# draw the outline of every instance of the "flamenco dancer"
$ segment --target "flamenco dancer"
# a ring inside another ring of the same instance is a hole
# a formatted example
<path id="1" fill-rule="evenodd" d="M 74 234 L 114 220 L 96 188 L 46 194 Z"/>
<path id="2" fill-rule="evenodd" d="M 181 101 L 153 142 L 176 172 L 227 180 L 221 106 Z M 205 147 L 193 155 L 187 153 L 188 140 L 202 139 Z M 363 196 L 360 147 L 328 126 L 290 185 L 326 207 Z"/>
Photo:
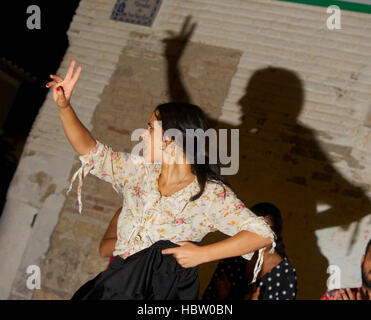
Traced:
<path id="1" fill-rule="evenodd" d="M 261 269 L 264 249 L 272 245 L 271 253 L 275 250 L 275 236 L 267 223 L 248 209 L 223 180 L 218 165 L 211 164 L 206 154 L 204 163 L 197 163 L 200 152 L 187 152 L 186 147 L 187 129 L 200 129 L 204 131 L 208 129 L 206 117 L 202 110 L 193 104 L 172 102 L 158 105 L 149 119 L 147 131 L 141 136 L 145 145 L 143 157 L 123 152 L 116 152 L 110 147 L 93 138 L 91 134 L 79 120 L 70 104 L 71 95 L 82 69 L 80 65 L 75 71 L 76 61 L 73 59 L 64 78 L 51 74 L 52 81 L 45 85 L 53 90 L 53 98 L 58 108 L 65 133 L 74 150 L 79 154 L 82 165 L 72 178 L 70 190 L 76 177 L 80 177 L 77 190 L 80 214 L 82 212 L 81 189 L 84 177 L 89 173 L 111 184 L 116 192 L 123 196 L 123 202 L 117 225 L 117 241 L 115 245 L 114 259 L 107 270 L 103 271 L 86 283 L 73 295 L 72 300 L 101 299 L 130 299 L 134 300 L 153 299 L 197 299 L 199 284 L 196 265 L 212 261 L 237 256 L 250 260 L 255 251 L 259 251 L 258 258 L 254 271 L 253 283 Z M 212 244 L 201 246 L 197 245 L 205 235 L 218 230 L 231 237 Z M 167 129 L 176 129 L 184 138 L 181 145 L 176 138 L 166 135 Z"/>

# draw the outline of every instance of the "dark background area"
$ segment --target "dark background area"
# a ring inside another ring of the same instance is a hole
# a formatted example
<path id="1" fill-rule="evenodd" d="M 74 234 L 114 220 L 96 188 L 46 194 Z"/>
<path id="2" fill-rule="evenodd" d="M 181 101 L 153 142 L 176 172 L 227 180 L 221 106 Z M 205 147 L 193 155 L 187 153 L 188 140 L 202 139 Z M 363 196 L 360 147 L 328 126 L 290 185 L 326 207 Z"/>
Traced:
<path id="1" fill-rule="evenodd" d="M 0 166 L 2 170 L 0 188 L 0 216 L 5 202 L 7 190 L 16 168 L 26 140 L 36 116 L 45 99 L 47 92 L 45 85 L 49 79 L 49 75 L 56 72 L 68 47 L 67 32 L 80 0 L 73 0 L 58 2 L 45 0 L 41 1 L 9 1 L 1 3 L 0 16 L 1 39 L 0 54 L 0 106 L 1 110 L 0 133 Z M 27 13 L 27 8 L 32 5 L 40 6 L 41 29 L 28 29 L 27 20 L 33 13 Z M 9 91 L 10 81 L 13 85 L 13 89 Z"/>

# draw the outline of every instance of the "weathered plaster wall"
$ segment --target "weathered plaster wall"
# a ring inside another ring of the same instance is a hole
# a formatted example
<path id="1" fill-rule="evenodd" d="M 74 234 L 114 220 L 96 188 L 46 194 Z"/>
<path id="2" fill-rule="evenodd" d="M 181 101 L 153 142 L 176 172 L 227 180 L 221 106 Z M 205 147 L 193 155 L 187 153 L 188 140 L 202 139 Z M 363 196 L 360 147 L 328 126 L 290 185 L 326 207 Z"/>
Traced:
<path id="1" fill-rule="evenodd" d="M 95 137 L 121 150 L 130 150 L 129 132 L 135 128 L 144 127 L 149 114 L 156 104 L 167 99 L 169 95 L 166 85 L 166 60 L 162 54 L 164 46 L 161 40 L 168 36 L 167 30 L 178 32 L 189 14 L 197 26 L 180 63 L 180 70 L 190 97 L 227 126 L 240 129 L 240 172 L 230 179 L 239 195 L 249 206 L 261 201 L 271 201 L 281 209 L 284 216 L 284 238 L 289 256 L 298 271 L 299 298 L 317 298 L 325 289 L 327 264 L 337 264 L 342 269 L 342 286 L 360 285 L 360 259 L 370 233 L 371 193 L 371 137 L 368 113 L 371 99 L 370 15 L 351 12 L 342 12 L 342 30 L 329 31 L 326 27 L 326 9 L 270 0 L 248 1 L 164 1 L 154 25 L 150 28 L 109 20 L 115 1 L 82 0 L 69 30 L 70 46 L 58 72 L 63 75 L 71 59 L 75 58 L 85 68 L 71 102 L 83 123 L 93 130 Z M 98 258 L 98 243 L 121 200 L 110 186 L 90 176 L 86 178 L 83 191 L 84 211 L 82 216 L 77 215 L 75 194 L 65 195 L 71 175 L 78 165 L 76 156 L 66 140 L 52 98 L 49 94 L 36 120 L 8 194 L 8 200 L 0 223 L 1 299 L 31 299 L 68 299 L 79 286 L 106 266 L 107 259 Z M 32 263 L 42 268 L 41 290 L 33 292 L 26 288 L 26 267 Z M 202 291 L 215 264 L 200 267 Z M 212 235 L 204 241 L 214 240 L 220 236 Z"/>

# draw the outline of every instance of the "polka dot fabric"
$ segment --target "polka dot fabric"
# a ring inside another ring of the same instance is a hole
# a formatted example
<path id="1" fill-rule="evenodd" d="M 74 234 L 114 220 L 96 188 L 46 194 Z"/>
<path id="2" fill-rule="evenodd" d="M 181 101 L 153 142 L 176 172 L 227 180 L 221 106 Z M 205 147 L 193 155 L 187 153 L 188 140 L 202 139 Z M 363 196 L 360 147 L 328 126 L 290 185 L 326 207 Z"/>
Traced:
<path id="1" fill-rule="evenodd" d="M 297 280 L 296 271 L 286 258 L 279 264 L 257 281 L 257 285 L 261 288 L 260 290 L 261 294 L 260 295 L 259 300 L 295 300 L 297 292 Z"/>
<path id="2" fill-rule="evenodd" d="M 229 283 L 230 289 L 228 297 L 223 298 L 227 300 L 242 300 L 251 287 L 245 273 L 245 267 L 246 261 L 240 257 L 221 260 L 218 265 L 214 273 L 209 285 L 205 291 L 202 298 L 204 300 L 221 300 L 218 291 L 217 285 L 218 279 L 226 279 Z M 257 280 L 256 285 L 261 287 L 260 292 L 259 300 L 295 300 L 297 292 L 297 280 L 296 271 L 287 259 L 285 257 L 281 262 L 269 272 L 259 279 Z"/>

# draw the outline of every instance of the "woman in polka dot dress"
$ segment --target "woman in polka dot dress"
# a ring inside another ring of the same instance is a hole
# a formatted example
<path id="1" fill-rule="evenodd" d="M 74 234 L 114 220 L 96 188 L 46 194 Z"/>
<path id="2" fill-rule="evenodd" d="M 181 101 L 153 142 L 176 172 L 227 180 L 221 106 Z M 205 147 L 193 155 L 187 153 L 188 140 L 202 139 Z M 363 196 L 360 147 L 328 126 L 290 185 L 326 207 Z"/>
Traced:
<path id="1" fill-rule="evenodd" d="M 287 258 L 281 234 L 282 230 L 282 219 L 281 214 L 278 208 L 272 204 L 268 203 L 260 203 L 250 209 L 258 216 L 262 216 L 271 227 L 277 236 L 277 241 L 276 252 L 270 255 L 267 249 L 264 254 L 264 260 L 261 271 L 255 284 L 250 286 L 253 261 L 247 262 L 240 257 L 234 258 L 224 259 L 220 261 L 209 285 L 203 295 L 203 300 L 292 300 L 296 299 L 297 289 L 297 280 L 296 271 Z"/>
<path id="2" fill-rule="evenodd" d="M 286 257 L 279 264 L 261 278 L 259 279 L 257 284 L 259 289 L 257 290 L 255 286 L 251 291 L 253 291 L 253 294 L 248 294 L 246 298 L 253 296 L 254 292 L 259 291 L 258 300 L 293 300 L 296 298 L 297 288 L 297 279 L 295 270 L 289 262 Z"/>

